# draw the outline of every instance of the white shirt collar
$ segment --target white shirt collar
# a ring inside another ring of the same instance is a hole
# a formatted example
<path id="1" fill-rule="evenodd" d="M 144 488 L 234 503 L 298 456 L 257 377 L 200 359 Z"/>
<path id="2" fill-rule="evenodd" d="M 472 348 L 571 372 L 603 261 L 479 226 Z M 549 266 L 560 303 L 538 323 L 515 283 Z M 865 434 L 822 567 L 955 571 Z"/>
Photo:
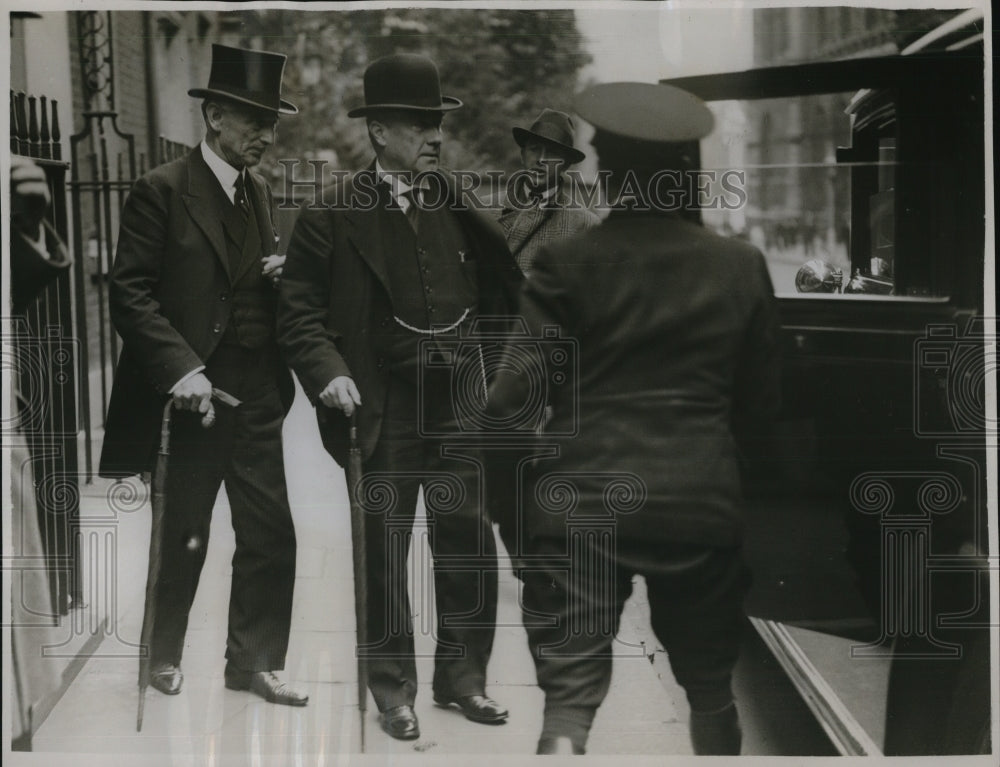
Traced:
<path id="1" fill-rule="evenodd" d="M 381 166 L 380 162 L 376 159 L 375 167 L 376 177 L 379 182 L 383 181 L 389 185 L 391 194 L 394 200 L 405 213 L 410 205 L 410 200 L 405 195 L 410 192 L 413 186 L 396 173 L 391 173 L 387 171 Z M 426 190 L 426 186 L 417 186 L 418 192 Z"/>
<path id="2" fill-rule="evenodd" d="M 209 147 L 206 141 L 202 139 L 201 146 L 202 155 L 206 163 L 217 179 L 231 202 L 235 202 L 235 184 L 240 175 L 245 172 L 235 168 L 217 154 Z"/>

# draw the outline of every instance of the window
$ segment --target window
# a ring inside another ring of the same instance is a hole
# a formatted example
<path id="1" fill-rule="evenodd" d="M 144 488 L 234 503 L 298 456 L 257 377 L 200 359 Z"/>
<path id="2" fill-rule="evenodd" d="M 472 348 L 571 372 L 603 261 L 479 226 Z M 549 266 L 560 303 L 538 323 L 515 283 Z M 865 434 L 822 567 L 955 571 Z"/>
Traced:
<path id="1" fill-rule="evenodd" d="M 718 232 L 750 241 L 765 254 L 776 293 L 780 296 L 850 298 L 861 296 L 938 298 L 947 294 L 946 286 L 924 284 L 897 289 L 898 260 L 898 167 L 895 108 L 888 93 L 862 91 L 755 100 L 710 102 L 718 128 L 702 145 L 703 166 L 721 174 L 736 171 L 743 193 L 740 205 L 703 209 L 703 221 Z M 911 262 L 925 257 L 919 253 L 909 253 Z"/>

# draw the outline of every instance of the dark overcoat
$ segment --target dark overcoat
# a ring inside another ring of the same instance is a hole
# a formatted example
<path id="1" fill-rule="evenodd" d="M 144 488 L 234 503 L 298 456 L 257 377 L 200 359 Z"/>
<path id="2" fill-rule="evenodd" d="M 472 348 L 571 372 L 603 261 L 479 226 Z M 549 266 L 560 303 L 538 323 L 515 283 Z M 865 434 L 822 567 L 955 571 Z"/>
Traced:
<path id="1" fill-rule="evenodd" d="M 383 354 L 393 331 L 393 302 L 385 260 L 393 256 L 386 246 L 391 217 L 400 215 L 386 183 L 378 183 L 373 164 L 341 182 L 327 200 L 328 208 L 304 211 L 296 223 L 289 246 L 281 284 L 278 314 L 278 338 L 284 354 L 311 401 L 316 402 L 319 394 L 337 376 L 350 376 L 356 383 L 363 405 L 358 411 L 358 428 L 363 460 L 371 456 L 380 434 L 388 371 Z M 453 177 L 445 171 L 432 176 L 441 187 L 434 191 L 433 199 L 446 200 L 461 225 L 471 251 L 465 257 L 475 261 L 479 290 L 478 315 L 502 316 L 512 313 L 522 276 L 507 247 L 498 224 L 478 209 L 473 198 L 460 197 Z M 318 405 L 317 414 L 323 445 L 342 467 L 346 462 L 349 444 L 349 421 L 338 411 Z"/>
<path id="2" fill-rule="evenodd" d="M 152 469 L 162 412 L 170 388 L 193 369 L 205 364 L 222 339 L 232 314 L 232 283 L 223 227 L 223 211 L 218 209 L 219 184 L 197 146 L 190 154 L 152 170 L 135 183 L 123 209 L 116 253 L 109 289 L 111 319 L 123 342 L 110 401 L 100 466 L 101 477 L 122 477 Z M 261 243 L 274 243 L 271 190 L 261 177 L 251 172 L 254 188 L 254 207 Z M 295 390 L 287 367 L 278 364 L 274 372 L 287 413 Z"/>
<path id="3" fill-rule="evenodd" d="M 525 527 L 529 537 L 563 537 L 574 520 L 594 524 L 607 521 L 619 541 L 664 541 L 721 546 L 737 545 L 742 533 L 739 463 L 733 428 L 774 416 L 779 400 L 776 303 L 764 258 L 754 247 L 661 212 L 614 211 L 599 227 L 545 247 L 536 258 L 521 295 L 521 312 L 535 334 L 548 326 L 576 344 L 578 380 L 554 389 L 553 414 L 542 440 L 559 446 L 558 455 L 538 461 L 527 477 Z M 501 373 L 490 393 L 491 406 L 499 412 L 524 400 L 525 379 Z"/>

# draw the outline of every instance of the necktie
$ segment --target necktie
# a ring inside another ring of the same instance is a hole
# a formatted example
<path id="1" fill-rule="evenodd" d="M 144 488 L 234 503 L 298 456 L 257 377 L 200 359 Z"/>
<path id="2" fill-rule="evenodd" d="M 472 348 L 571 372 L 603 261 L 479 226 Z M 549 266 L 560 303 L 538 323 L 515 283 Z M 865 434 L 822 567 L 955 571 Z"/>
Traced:
<path id="1" fill-rule="evenodd" d="M 245 185 L 245 175 L 241 173 L 234 185 L 235 189 L 232 214 L 227 229 L 235 247 L 231 249 L 229 255 L 231 275 L 237 275 L 242 271 L 244 258 L 243 248 L 249 226 L 250 208 Z"/>
<path id="2" fill-rule="evenodd" d="M 246 191 L 245 180 L 245 174 L 241 173 L 238 177 L 235 186 L 234 203 L 238 216 L 238 221 L 244 230 L 249 216 L 249 204 Z"/>
<path id="3" fill-rule="evenodd" d="M 419 190 L 412 188 L 399 195 L 406 199 L 409 203 L 406 209 L 405 214 L 410 225 L 414 232 L 417 233 L 419 226 Z"/>

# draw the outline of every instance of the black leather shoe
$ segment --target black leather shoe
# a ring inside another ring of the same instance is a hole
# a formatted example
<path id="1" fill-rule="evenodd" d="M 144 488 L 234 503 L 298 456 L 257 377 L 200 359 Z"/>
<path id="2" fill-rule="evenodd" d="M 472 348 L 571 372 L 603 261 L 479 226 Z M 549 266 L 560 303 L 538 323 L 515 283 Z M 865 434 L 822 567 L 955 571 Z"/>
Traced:
<path id="1" fill-rule="evenodd" d="M 392 737 L 401 740 L 413 740 L 419 738 L 420 734 L 418 721 L 412 706 L 408 705 L 402 705 L 385 710 L 381 716 L 381 728 Z"/>
<path id="2" fill-rule="evenodd" d="M 582 747 L 577 745 L 567 736 L 545 736 L 540 738 L 536 750 L 536 754 L 543 755 L 584 755 L 586 750 Z"/>
<path id="3" fill-rule="evenodd" d="M 471 721 L 486 724 L 502 724 L 507 720 L 508 711 L 495 701 L 483 695 L 472 695 L 457 697 L 451 697 L 435 694 L 434 699 L 435 704 L 442 707 L 449 707 L 453 705 L 458 705 L 465 717 Z"/>
<path id="4" fill-rule="evenodd" d="M 225 673 L 225 688 L 233 690 L 248 690 L 269 702 L 284 705 L 304 707 L 308 702 L 308 696 L 294 691 L 281 681 L 273 671 L 250 672 L 234 669 L 227 666 Z"/>
<path id="5" fill-rule="evenodd" d="M 162 663 L 156 665 L 151 669 L 150 676 L 150 685 L 161 692 L 168 695 L 177 695 L 181 690 L 183 682 L 183 675 L 178 666 L 170 663 Z"/>

